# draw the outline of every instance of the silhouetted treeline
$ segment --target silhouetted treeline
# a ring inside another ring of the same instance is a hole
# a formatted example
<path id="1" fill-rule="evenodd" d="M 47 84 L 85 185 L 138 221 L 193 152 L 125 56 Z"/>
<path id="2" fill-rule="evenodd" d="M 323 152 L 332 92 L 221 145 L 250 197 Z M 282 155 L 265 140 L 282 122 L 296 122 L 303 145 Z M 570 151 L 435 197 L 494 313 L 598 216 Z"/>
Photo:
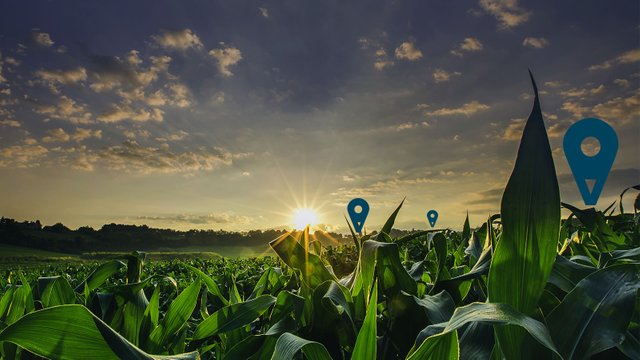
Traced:
<path id="1" fill-rule="evenodd" d="M 72 230 L 60 223 L 49 226 L 44 226 L 37 220 L 33 222 L 26 221 L 20 222 L 7 218 L 1 217 L 0 222 L 0 243 L 60 252 L 73 253 L 78 253 L 100 251 L 120 251 L 177 249 L 185 247 L 208 246 L 262 246 L 285 233 L 285 230 L 253 230 L 245 232 L 235 232 L 220 230 L 196 230 L 182 231 L 152 228 L 146 225 L 125 225 L 112 223 L 104 225 L 98 230 L 87 226 Z M 325 244 L 337 244 L 352 243 L 351 239 L 335 233 L 316 232 L 313 236 Z"/>

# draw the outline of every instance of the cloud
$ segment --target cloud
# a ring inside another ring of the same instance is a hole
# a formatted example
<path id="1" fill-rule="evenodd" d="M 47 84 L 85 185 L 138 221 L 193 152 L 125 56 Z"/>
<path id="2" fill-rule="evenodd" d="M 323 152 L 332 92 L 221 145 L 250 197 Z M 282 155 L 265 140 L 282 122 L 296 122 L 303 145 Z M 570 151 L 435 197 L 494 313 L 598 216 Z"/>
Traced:
<path id="1" fill-rule="evenodd" d="M 539 38 L 531 37 L 526 37 L 523 41 L 522 45 L 526 47 L 529 47 L 537 49 L 541 49 L 546 47 L 550 44 L 548 40 L 544 38 L 540 37 Z"/>
<path id="2" fill-rule="evenodd" d="M 143 108 L 137 110 L 127 105 L 113 105 L 111 109 L 101 114 L 97 118 L 97 120 L 109 123 L 114 123 L 129 120 L 140 122 L 145 122 L 151 120 L 159 122 L 163 120 L 164 111 L 157 108 L 152 108 L 148 110 Z"/>
<path id="3" fill-rule="evenodd" d="M 623 64 L 628 64 L 638 62 L 640 61 L 640 49 L 635 49 L 623 53 L 614 58 L 599 64 L 591 66 L 587 69 L 592 71 L 597 70 L 608 69 L 616 65 Z"/>
<path id="4" fill-rule="evenodd" d="M 183 108 L 187 107 L 191 105 L 191 101 L 188 88 L 183 84 L 177 83 L 168 85 L 168 87 L 174 95 L 170 97 L 170 103 L 174 106 L 178 107 Z"/>
<path id="5" fill-rule="evenodd" d="M 234 154 L 224 149 L 217 147 L 213 148 L 201 147 L 194 151 L 175 152 L 171 150 L 167 143 L 157 147 L 149 147 L 140 145 L 135 141 L 129 140 L 120 145 L 109 147 L 98 153 L 99 158 L 111 169 L 148 173 L 156 172 L 165 173 L 188 173 L 202 171 L 211 171 L 221 167 L 231 165 L 234 159 L 246 157 L 252 155 L 244 153 Z"/>
<path id="6" fill-rule="evenodd" d="M 525 22 L 529 19 L 531 12 L 525 10 L 520 7 L 517 0 L 480 0 L 479 4 L 483 10 L 495 17 L 499 22 L 499 27 L 503 29 L 515 27 Z"/>
<path id="7" fill-rule="evenodd" d="M 474 100 L 473 102 L 463 104 L 461 107 L 455 108 L 444 108 L 438 109 L 433 111 L 425 112 L 425 115 L 436 116 L 445 116 L 460 115 L 464 115 L 468 117 L 473 114 L 480 111 L 488 110 L 491 107 Z"/>
<path id="8" fill-rule="evenodd" d="M 55 128 L 57 129 L 52 129 L 48 131 L 48 135 L 41 139 L 45 142 L 65 142 L 70 140 L 70 135 L 66 133 L 64 129 L 60 128 Z"/>
<path id="9" fill-rule="evenodd" d="M 163 142 L 174 141 L 178 141 L 182 140 L 188 136 L 189 136 L 189 133 L 182 130 L 181 130 L 177 132 L 169 135 L 165 137 L 159 137 L 155 139 L 158 141 Z"/>
<path id="10" fill-rule="evenodd" d="M 559 87 L 564 85 L 564 83 L 560 81 L 548 81 L 544 83 L 545 86 L 552 87 Z"/>
<path id="11" fill-rule="evenodd" d="M 433 73 L 433 77 L 436 83 L 446 82 L 450 80 L 452 76 L 459 76 L 462 74 L 459 72 L 448 72 L 442 69 L 437 68 Z"/>
<path id="12" fill-rule="evenodd" d="M 35 72 L 34 76 L 41 81 L 49 85 L 51 91 L 55 94 L 59 93 L 59 89 L 55 86 L 60 84 L 65 85 L 71 85 L 87 80 L 87 70 L 83 67 L 77 67 L 79 68 L 67 70 L 46 70 L 42 69 Z"/>
<path id="13" fill-rule="evenodd" d="M 225 212 L 220 212 L 218 213 L 212 213 L 204 215 L 186 214 L 178 214 L 154 216 L 140 216 L 136 217 L 136 220 L 156 222 L 174 223 L 181 224 L 203 225 L 226 224 L 250 224 L 253 220 L 251 217 L 243 216 Z"/>
<path id="14" fill-rule="evenodd" d="M 465 204 L 472 205 L 495 206 L 499 206 L 504 190 L 503 188 L 495 188 L 493 189 L 487 190 L 475 193 L 476 199 L 468 200 Z"/>
<path id="15" fill-rule="evenodd" d="M 621 87 L 626 88 L 630 85 L 630 82 L 628 80 L 624 79 L 616 79 L 612 82 L 617 85 Z"/>
<path id="16" fill-rule="evenodd" d="M 562 110 L 563 110 L 572 114 L 576 117 L 582 117 L 584 113 L 589 112 L 588 108 L 584 107 L 580 103 L 571 101 L 567 101 L 562 104 Z"/>
<path id="17" fill-rule="evenodd" d="M 168 71 L 172 58 L 168 56 L 153 56 L 149 57 L 151 64 L 147 67 L 141 67 L 136 59 L 138 55 L 136 51 L 132 50 L 127 56 L 125 61 L 116 56 L 97 56 L 92 59 L 93 65 L 93 70 L 91 73 L 91 83 L 90 88 L 96 92 L 102 92 L 118 88 L 125 87 L 129 89 L 144 88 L 157 80 L 161 74 L 171 77 Z"/>
<path id="18" fill-rule="evenodd" d="M 395 62 L 389 59 L 385 50 L 381 48 L 380 47 L 377 51 L 376 49 L 375 55 L 376 59 L 374 63 L 374 67 L 377 71 L 381 71 L 385 69 L 387 67 L 392 67 L 395 63 Z"/>
<path id="19" fill-rule="evenodd" d="M 506 126 L 503 132 L 500 137 L 504 140 L 511 141 L 516 141 L 520 140 L 523 132 L 525 123 L 526 123 L 526 119 L 512 119 L 510 123 Z"/>
<path id="20" fill-rule="evenodd" d="M 0 167 L 5 167 L 26 168 L 38 166 L 41 164 L 39 162 L 49 151 L 43 146 L 35 144 L 25 144 L 23 145 L 16 145 L 0 149 Z"/>
<path id="21" fill-rule="evenodd" d="M 477 52 L 483 50 L 484 46 L 477 38 L 469 37 L 471 38 L 465 38 L 461 44 L 455 49 L 450 51 L 451 54 L 462 57 L 464 54 L 464 52 Z"/>
<path id="22" fill-rule="evenodd" d="M 94 130 L 82 128 L 76 128 L 75 132 L 70 134 L 61 128 L 57 128 L 46 131 L 48 135 L 42 138 L 42 142 L 43 141 L 47 143 L 52 142 L 66 142 L 72 140 L 78 142 L 82 141 L 89 138 L 102 138 L 102 130 Z"/>
<path id="23" fill-rule="evenodd" d="M 72 99 L 66 96 L 61 96 L 58 100 L 57 104 L 53 105 L 41 105 L 34 107 L 34 112 L 45 115 L 50 118 L 63 120 L 78 124 L 87 124 L 92 123 L 92 114 L 86 110 L 86 105 L 79 104 Z"/>
<path id="24" fill-rule="evenodd" d="M 203 47 L 203 45 L 199 38 L 192 30 L 187 28 L 188 29 L 174 30 L 162 30 L 160 34 L 151 36 L 152 40 L 159 46 L 168 50 L 177 50 L 184 51 L 190 49 L 190 48 L 199 49 Z"/>
<path id="25" fill-rule="evenodd" d="M 410 41 L 405 41 L 399 46 L 395 49 L 395 57 L 398 59 L 404 59 L 412 61 L 415 61 L 423 57 L 422 52 L 416 48 L 414 43 Z"/>
<path id="26" fill-rule="evenodd" d="M 604 103 L 598 104 L 593 107 L 593 112 L 604 120 L 625 124 L 640 120 L 640 91 L 636 91 L 635 93 L 627 97 L 617 97 Z"/>
<path id="27" fill-rule="evenodd" d="M 14 127 L 16 128 L 21 127 L 21 123 L 16 120 L 12 119 L 7 119 L 9 120 L 0 120 L 0 126 L 7 127 Z"/>
<path id="28" fill-rule="evenodd" d="M 39 31 L 35 28 L 32 32 L 32 41 L 39 46 L 45 47 L 49 47 L 53 46 L 55 42 L 53 41 L 48 33 L 43 32 Z"/>
<path id="29" fill-rule="evenodd" d="M 398 132 L 406 130 L 412 130 L 422 128 L 426 128 L 430 125 L 426 122 L 405 122 L 402 123 L 365 130 L 365 133 L 371 134 L 382 133 L 394 132 Z"/>
<path id="30" fill-rule="evenodd" d="M 228 77 L 232 76 L 234 74 L 228 69 L 233 65 L 237 64 L 242 58 L 241 50 L 233 47 L 224 47 L 210 50 L 209 55 L 217 60 L 217 67 L 219 71 L 223 76 Z"/>
<path id="31" fill-rule="evenodd" d="M 605 85 L 600 85 L 594 88 L 588 89 L 584 89 L 572 88 L 568 90 L 560 92 L 560 95 L 567 97 L 572 97 L 583 98 L 589 96 L 593 96 L 602 94 L 605 90 Z"/>

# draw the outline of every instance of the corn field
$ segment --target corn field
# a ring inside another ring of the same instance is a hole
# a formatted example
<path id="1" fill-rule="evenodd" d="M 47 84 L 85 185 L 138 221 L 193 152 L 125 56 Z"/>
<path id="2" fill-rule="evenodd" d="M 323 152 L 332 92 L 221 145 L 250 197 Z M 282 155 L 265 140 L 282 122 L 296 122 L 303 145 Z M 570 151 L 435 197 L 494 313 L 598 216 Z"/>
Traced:
<path id="1" fill-rule="evenodd" d="M 514 168 L 503 194 L 500 212 L 473 229 L 467 217 L 462 231 L 428 230 L 397 238 L 389 236 L 402 206 L 402 202 L 375 236 L 352 234 L 356 257 L 351 274 L 337 277 L 322 245 L 306 236 L 285 235 L 269 243 L 277 256 L 258 259 L 230 259 L 175 261 L 153 264 L 145 263 L 145 253 L 137 252 L 90 267 L 61 267 L 59 275 L 10 271 L 0 282 L 0 354 L 3 359 L 295 359 L 546 359 L 627 358 L 640 359 L 640 239 L 638 199 L 632 213 L 623 213 L 622 194 L 619 206 L 601 212 L 561 203 L 557 177 L 536 91 L 533 108 L 524 129 Z M 561 219 L 561 206 L 572 213 L 567 219 Z"/>

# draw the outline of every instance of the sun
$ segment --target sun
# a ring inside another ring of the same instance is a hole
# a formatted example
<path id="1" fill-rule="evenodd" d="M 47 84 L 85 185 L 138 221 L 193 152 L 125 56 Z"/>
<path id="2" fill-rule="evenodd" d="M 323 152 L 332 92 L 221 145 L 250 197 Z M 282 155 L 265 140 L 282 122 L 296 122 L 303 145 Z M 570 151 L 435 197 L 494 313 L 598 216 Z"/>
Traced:
<path id="1" fill-rule="evenodd" d="M 314 226 L 318 224 L 318 217 L 315 211 L 309 208 L 299 208 L 294 210 L 293 215 L 293 224 L 297 230 L 304 230 L 308 226 Z"/>

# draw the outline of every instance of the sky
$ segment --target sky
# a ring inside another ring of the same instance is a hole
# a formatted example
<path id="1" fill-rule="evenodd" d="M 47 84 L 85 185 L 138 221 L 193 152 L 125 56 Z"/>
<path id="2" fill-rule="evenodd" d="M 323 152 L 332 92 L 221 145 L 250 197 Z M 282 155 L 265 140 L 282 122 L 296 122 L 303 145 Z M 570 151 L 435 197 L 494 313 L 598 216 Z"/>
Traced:
<path id="1" fill-rule="evenodd" d="M 640 3 L 636 1 L 558 1 L 478 0 L 450 1 L 151 1 L 14 1 L 3 4 L 0 14 L 0 215 L 21 220 L 39 220 L 46 224 L 61 222 L 72 228 L 115 222 L 167 228 L 244 230 L 291 227 L 294 209 L 307 206 L 317 212 L 322 229 L 345 232 L 346 204 L 355 196 L 368 200 L 371 209 L 365 227 L 374 231 L 406 196 L 397 224 L 398 228 L 427 228 L 426 213 L 433 208 L 439 212 L 437 227 L 460 228 L 468 211 L 473 226 L 499 211 L 501 195 L 512 169 L 524 122 L 531 111 L 533 98 L 528 68 L 536 77 L 563 201 L 585 208 L 562 150 L 562 135 L 571 124 L 585 117 L 599 117 L 615 127 L 620 149 L 596 208 L 605 209 L 627 187 L 640 183 Z M 626 200 L 628 210 L 635 193 Z"/>

